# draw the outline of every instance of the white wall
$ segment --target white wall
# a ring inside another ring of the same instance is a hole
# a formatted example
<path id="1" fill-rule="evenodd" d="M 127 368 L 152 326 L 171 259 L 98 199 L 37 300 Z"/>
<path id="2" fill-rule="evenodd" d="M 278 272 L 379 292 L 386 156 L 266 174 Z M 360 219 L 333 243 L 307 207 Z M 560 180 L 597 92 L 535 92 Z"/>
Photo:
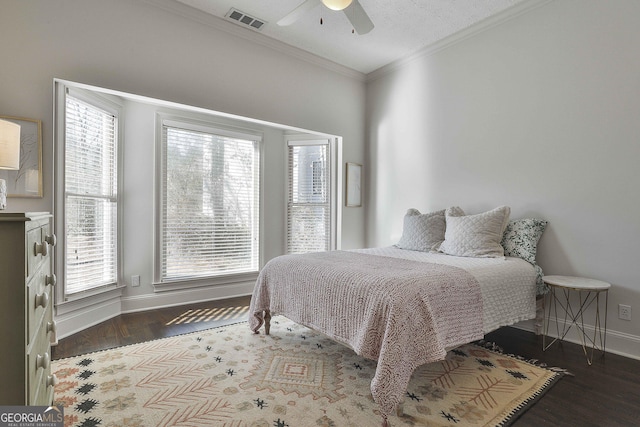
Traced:
<path id="1" fill-rule="evenodd" d="M 0 13 L 0 57 L 5 58 L 0 68 L 0 114 L 38 119 L 43 123 L 44 199 L 9 199 L 9 211 L 53 211 L 53 79 L 57 78 L 316 131 L 343 137 L 343 161 L 363 163 L 364 151 L 365 84 L 363 75 L 331 64 L 304 60 L 304 55 L 288 54 L 286 49 L 272 49 L 250 39 L 260 37 L 252 32 L 248 38 L 237 36 L 239 26 L 195 13 L 186 6 L 166 0 L 3 0 Z M 150 222 L 152 181 L 147 178 L 153 167 L 153 136 L 132 128 L 125 137 L 125 225 L 127 240 L 125 251 L 125 278 L 134 273 L 143 275 L 141 287 L 124 291 L 135 308 L 151 304 L 151 269 Z M 285 147 L 281 153 L 273 149 L 266 154 L 264 166 L 267 177 L 265 259 L 280 254 L 283 248 L 284 218 L 284 169 Z M 341 238 L 343 248 L 363 247 L 364 241 L 364 208 L 344 208 Z M 206 293 L 193 291 L 176 296 L 181 300 L 218 297 L 225 294 L 210 290 Z M 132 114 L 145 114 L 141 106 L 133 106 Z M 168 12 L 167 8 L 177 8 L 178 13 Z M 195 20 L 183 16 L 198 16 Z"/>
<path id="2" fill-rule="evenodd" d="M 562 274 L 592 277 L 612 282 L 609 303 L 607 348 L 640 357 L 640 270 L 638 264 L 640 233 L 639 161 L 640 157 L 640 25 L 640 3 L 636 0 L 557 0 L 436 52 L 373 75 L 367 89 L 369 189 L 368 195 L 367 246 L 393 245 L 401 235 L 403 214 L 412 206 L 426 212 L 456 204 L 472 214 L 503 204 L 512 206 L 512 218 L 537 217 L 550 221 L 541 241 L 538 259 L 546 274 Z M 630 304 L 635 311 L 632 322 L 617 319 L 618 303 Z"/>

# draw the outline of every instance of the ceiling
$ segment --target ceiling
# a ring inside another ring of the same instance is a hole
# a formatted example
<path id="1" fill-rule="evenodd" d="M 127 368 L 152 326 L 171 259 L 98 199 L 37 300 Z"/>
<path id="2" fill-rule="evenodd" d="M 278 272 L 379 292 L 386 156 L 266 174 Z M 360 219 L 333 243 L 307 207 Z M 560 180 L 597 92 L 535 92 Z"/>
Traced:
<path id="1" fill-rule="evenodd" d="M 527 0 L 358 0 L 376 26 L 369 34 L 360 35 L 352 32 L 352 27 L 344 12 L 331 10 L 319 3 L 290 26 L 280 26 L 276 23 L 305 0 L 175 0 L 191 7 L 236 24 L 246 29 L 295 47 L 362 73 L 367 74 L 388 64 L 435 44 L 480 22 L 500 14 L 517 5 L 526 3 Z M 225 17 L 232 8 L 266 23 L 259 31 Z"/>

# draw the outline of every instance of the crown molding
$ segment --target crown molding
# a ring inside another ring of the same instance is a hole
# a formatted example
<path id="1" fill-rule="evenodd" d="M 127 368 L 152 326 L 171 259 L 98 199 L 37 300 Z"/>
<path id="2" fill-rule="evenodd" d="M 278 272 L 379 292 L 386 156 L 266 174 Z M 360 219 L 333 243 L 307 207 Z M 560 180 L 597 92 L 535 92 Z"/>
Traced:
<path id="1" fill-rule="evenodd" d="M 366 74 L 352 69 L 277 40 L 268 37 L 262 34 L 249 29 L 243 28 L 235 24 L 215 16 L 174 0 L 139 0 L 141 1 L 175 15 L 185 18 L 238 37 L 311 64 L 345 76 L 363 82 L 366 80 Z"/>
<path id="2" fill-rule="evenodd" d="M 521 15 L 526 14 L 554 0 L 527 0 L 510 7 L 497 14 L 487 18 L 469 27 L 439 41 L 433 44 L 424 47 L 402 58 L 388 64 L 366 75 L 366 83 L 371 82 L 404 67 L 410 63 L 423 58 L 431 56 L 439 52 L 476 35 L 502 24 Z"/>

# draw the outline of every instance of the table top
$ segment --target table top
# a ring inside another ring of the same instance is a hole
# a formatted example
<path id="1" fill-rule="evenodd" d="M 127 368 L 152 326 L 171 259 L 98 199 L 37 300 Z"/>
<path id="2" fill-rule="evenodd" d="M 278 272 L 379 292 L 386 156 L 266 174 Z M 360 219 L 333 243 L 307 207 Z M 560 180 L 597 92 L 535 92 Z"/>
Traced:
<path id="1" fill-rule="evenodd" d="M 543 281 L 549 285 L 550 285 L 578 290 L 591 291 L 602 291 L 607 290 L 611 287 L 610 283 L 599 280 L 581 277 L 568 276 L 554 275 L 549 276 L 543 276 Z"/>

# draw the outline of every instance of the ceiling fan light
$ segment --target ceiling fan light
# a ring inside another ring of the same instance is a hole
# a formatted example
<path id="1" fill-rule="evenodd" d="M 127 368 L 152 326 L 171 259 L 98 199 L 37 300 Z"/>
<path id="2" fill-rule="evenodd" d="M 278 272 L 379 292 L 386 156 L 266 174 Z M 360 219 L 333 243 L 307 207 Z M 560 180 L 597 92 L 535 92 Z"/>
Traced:
<path id="1" fill-rule="evenodd" d="M 352 0 L 321 0 L 324 5 L 330 9 L 338 11 L 343 10 L 347 7 L 352 3 Z"/>

